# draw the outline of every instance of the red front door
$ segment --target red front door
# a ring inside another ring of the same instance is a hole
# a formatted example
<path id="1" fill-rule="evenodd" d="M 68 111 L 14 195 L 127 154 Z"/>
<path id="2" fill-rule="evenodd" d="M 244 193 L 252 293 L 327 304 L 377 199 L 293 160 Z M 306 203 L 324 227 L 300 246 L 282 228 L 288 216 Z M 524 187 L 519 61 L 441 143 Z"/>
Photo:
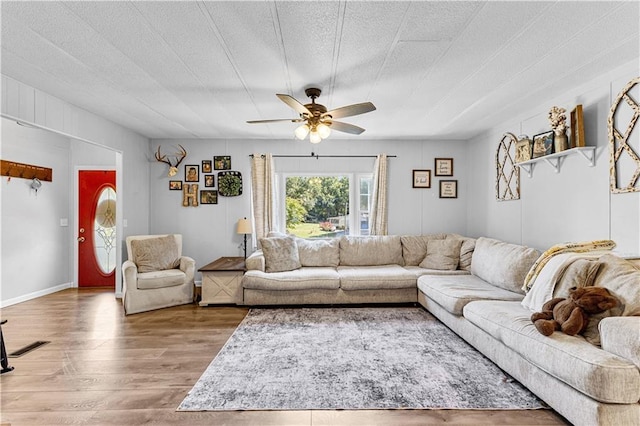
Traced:
<path id="1" fill-rule="evenodd" d="M 79 228 L 77 233 L 78 249 L 78 287 L 110 287 L 115 288 L 116 231 L 115 210 L 116 204 L 115 181 L 115 171 L 107 170 L 80 170 L 79 175 L 79 205 L 78 218 Z"/>

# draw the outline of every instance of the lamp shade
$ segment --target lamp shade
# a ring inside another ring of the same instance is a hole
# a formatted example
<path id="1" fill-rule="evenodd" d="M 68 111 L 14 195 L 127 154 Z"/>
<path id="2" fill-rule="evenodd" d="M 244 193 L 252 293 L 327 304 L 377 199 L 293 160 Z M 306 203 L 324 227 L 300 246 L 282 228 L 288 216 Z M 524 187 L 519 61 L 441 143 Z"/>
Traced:
<path id="1" fill-rule="evenodd" d="M 251 221 L 249 220 L 245 217 L 246 218 L 239 219 L 237 223 L 237 234 L 252 234 L 253 231 Z"/>
<path id="2" fill-rule="evenodd" d="M 304 140 L 309 132 L 309 126 L 305 124 L 302 125 L 295 129 L 294 133 L 296 137 L 300 140 Z"/>

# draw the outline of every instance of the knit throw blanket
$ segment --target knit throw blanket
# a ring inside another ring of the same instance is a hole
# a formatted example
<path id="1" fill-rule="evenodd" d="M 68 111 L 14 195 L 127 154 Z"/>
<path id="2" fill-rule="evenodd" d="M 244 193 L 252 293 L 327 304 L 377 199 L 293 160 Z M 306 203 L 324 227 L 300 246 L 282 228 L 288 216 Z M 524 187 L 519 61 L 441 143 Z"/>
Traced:
<path id="1" fill-rule="evenodd" d="M 575 243 L 568 243 L 555 245 L 544 252 L 531 267 L 525 278 L 522 290 L 528 292 L 535 282 L 541 271 L 544 267 L 553 257 L 563 253 L 583 253 L 601 251 L 609 251 L 616 247 L 616 243 L 611 240 L 595 240 L 593 241 Z"/>

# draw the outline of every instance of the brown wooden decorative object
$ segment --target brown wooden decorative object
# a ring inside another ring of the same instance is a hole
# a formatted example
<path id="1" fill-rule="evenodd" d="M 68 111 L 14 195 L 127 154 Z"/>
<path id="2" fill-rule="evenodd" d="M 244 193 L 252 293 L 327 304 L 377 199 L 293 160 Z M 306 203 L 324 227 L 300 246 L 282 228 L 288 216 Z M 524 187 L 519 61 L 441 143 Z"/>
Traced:
<path id="1" fill-rule="evenodd" d="M 571 111 L 570 116 L 571 135 L 571 139 L 569 148 L 580 147 L 586 146 L 585 139 L 584 131 L 583 114 L 583 109 L 582 105 L 576 105 L 576 107 Z"/>
<path id="2" fill-rule="evenodd" d="M 497 201 L 516 200 L 520 199 L 520 168 L 516 166 L 514 161 L 516 146 L 518 139 L 513 133 L 505 133 L 499 143 L 496 155 L 496 197 Z"/>
<path id="3" fill-rule="evenodd" d="M 640 76 L 630 81 L 617 96 L 611 107 L 608 118 L 608 128 L 610 159 L 610 187 L 612 193 L 640 192 L 640 188 L 638 180 L 640 176 L 640 159 L 637 153 L 629 143 L 632 140 L 631 135 L 636 128 L 636 123 L 640 115 L 640 106 L 637 101 L 631 97 L 630 93 L 634 86 L 640 83 Z M 623 104 L 623 100 L 631 109 L 633 113 L 628 123 L 626 131 L 622 134 L 617 127 L 616 116 Z M 622 160 L 627 168 L 632 167 L 629 163 L 635 163 L 635 170 L 625 185 L 622 181 Z"/>
<path id="4" fill-rule="evenodd" d="M 0 174 L 3 176 L 22 178 L 30 180 L 37 178 L 41 181 L 45 181 L 52 182 L 52 169 L 44 167 L 15 162 L 12 161 L 0 160 Z"/>
<path id="5" fill-rule="evenodd" d="M 191 184 L 185 183 L 183 186 L 183 200 L 182 205 L 185 207 L 191 206 L 196 208 L 198 205 L 198 184 Z"/>

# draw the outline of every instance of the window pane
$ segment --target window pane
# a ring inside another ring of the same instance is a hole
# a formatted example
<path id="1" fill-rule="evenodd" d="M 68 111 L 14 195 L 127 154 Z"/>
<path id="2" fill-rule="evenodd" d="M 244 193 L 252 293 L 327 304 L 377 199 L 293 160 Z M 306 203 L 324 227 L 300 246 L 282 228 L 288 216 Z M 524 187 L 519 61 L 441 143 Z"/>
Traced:
<path id="1" fill-rule="evenodd" d="M 94 251 L 99 266 L 103 273 L 108 274 L 112 272 L 115 268 L 116 255 L 115 250 L 115 244 L 116 232 L 115 223 L 116 193 L 112 188 L 108 187 L 101 192 L 97 202 L 94 223 Z"/>
<path id="2" fill-rule="evenodd" d="M 302 238 L 330 237 L 348 234 L 349 214 L 349 176 L 340 176 L 292 176 L 286 178 L 286 224 L 287 232 Z"/>

